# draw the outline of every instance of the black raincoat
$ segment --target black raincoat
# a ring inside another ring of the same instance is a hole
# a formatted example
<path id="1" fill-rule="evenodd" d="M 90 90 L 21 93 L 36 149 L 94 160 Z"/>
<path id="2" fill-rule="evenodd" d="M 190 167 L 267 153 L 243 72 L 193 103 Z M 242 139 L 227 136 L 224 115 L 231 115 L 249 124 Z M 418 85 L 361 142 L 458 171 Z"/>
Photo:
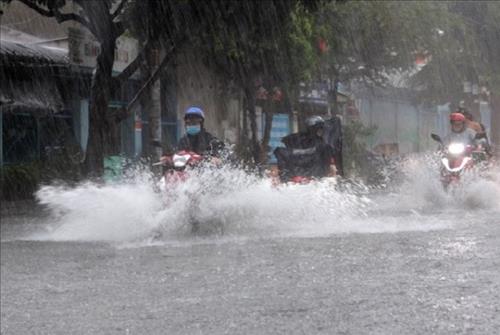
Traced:
<path id="1" fill-rule="evenodd" d="M 343 176 L 342 147 L 342 137 L 343 139 L 341 120 L 337 117 L 333 117 L 325 121 L 323 137 L 313 136 L 305 132 L 288 135 L 281 140 L 285 144 L 285 148 L 281 147 L 275 149 L 274 153 L 278 162 L 278 168 L 280 172 L 280 179 L 285 182 L 295 176 L 299 176 L 319 178 L 327 176 L 330 172 L 330 166 L 334 160 L 338 175 Z"/>
<path id="2" fill-rule="evenodd" d="M 202 129 L 199 134 L 195 135 L 186 135 L 181 138 L 177 146 L 177 150 L 181 150 L 192 151 L 200 155 L 219 156 L 224 148 L 224 143 L 220 140 L 208 132 Z"/>
<path id="3" fill-rule="evenodd" d="M 316 136 L 312 136 L 306 133 L 298 133 L 285 136 L 282 141 L 286 147 L 279 147 L 275 149 L 274 153 L 277 159 L 280 178 L 283 182 L 289 181 L 292 177 L 297 176 L 320 178 L 328 176 L 330 172 L 330 167 L 334 154 L 334 150 L 329 144 L 325 143 L 322 137 Z"/>

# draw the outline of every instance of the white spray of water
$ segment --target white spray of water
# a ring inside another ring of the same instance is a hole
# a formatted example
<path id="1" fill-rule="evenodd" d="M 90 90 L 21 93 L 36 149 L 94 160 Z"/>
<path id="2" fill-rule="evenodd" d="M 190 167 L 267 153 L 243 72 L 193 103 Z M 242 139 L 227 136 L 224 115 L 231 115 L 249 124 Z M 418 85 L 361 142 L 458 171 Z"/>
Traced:
<path id="1" fill-rule="evenodd" d="M 305 185 L 287 185 L 273 186 L 270 180 L 250 175 L 241 170 L 229 168 L 203 170 L 164 193 L 159 192 L 155 180 L 144 169 L 122 183 L 109 185 L 86 183 L 76 187 L 46 186 L 38 192 L 38 200 L 47 206 L 52 214 L 48 233 L 35 235 L 35 239 L 54 240 L 134 242 L 149 241 L 152 236 L 161 234 L 161 241 L 178 241 L 184 238 L 191 238 L 189 218 L 208 225 L 212 224 L 222 226 L 225 238 L 281 237 L 294 236 L 311 237 L 342 233 L 368 233 L 439 229 L 452 227 L 454 218 L 443 213 L 460 210 L 465 206 L 474 209 L 481 208 L 500 209 L 500 172 L 492 175 L 499 179 L 475 179 L 451 194 L 444 191 L 439 182 L 439 170 L 432 155 L 408 158 L 399 166 L 404 176 L 404 183 L 392 193 L 384 192 L 372 192 L 361 184 L 346 184 L 338 185 L 330 179 Z"/>
<path id="2" fill-rule="evenodd" d="M 500 209 L 500 171 L 498 166 L 490 166 L 486 171 L 480 171 L 474 170 L 464 175 L 459 184 L 451 187 L 447 192 L 440 183 L 440 166 L 439 157 L 433 154 L 411 156 L 400 164 L 399 170 L 404 174 L 404 181 L 397 191 L 398 195 L 397 207 L 401 209 L 430 210 L 437 210 L 448 209 L 453 210 Z"/>
<path id="3" fill-rule="evenodd" d="M 160 199 L 155 193 L 150 183 L 133 183 L 102 186 L 91 183 L 86 183 L 74 188 L 68 188 L 57 186 L 51 186 L 43 187 L 37 194 L 39 201 L 50 208 L 52 215 L 52 222 L 48 229 L 48 233 L 40 236 L 41 239 L 60 240 L 72 240 L 93 241 L 97 240 L 124 241 L 147 236 L 155 226 L 154 215 L 163 207 Z"/>

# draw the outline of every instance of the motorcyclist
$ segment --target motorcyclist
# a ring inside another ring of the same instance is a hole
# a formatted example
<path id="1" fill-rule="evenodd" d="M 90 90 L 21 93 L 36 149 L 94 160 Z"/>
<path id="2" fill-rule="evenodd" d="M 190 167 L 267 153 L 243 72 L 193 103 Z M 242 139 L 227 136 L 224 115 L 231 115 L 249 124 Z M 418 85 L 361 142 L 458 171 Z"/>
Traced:
<path id="1" fill-rule="evenodd" d="M 462 143 L 465 145 L 470 145 L 476 147 L 481 147 L 482 141 L 477 139 L 477 133 L 473 129 L 466 127 L 466 117 L 461 113 L 455 112 L 450 114 L 449 118 L 451 127 L 451 133 L 443 139 L 443 145 L 447 146 L 451 143 Z"/>
<path id="2" fill-rule="evenodd" d="M 276 148 L 274 153 L 277 158 L 280 178 L 283 181 L 289 181 L 292 177 L 297 176 L 316 178 L 320 178 L 335 175 L 334 149 L 324 141 L 323 137 L 325 122 L 323 118 L 319 116 L 312 116 L 306 120 L 306 130 L 302 132 L 291 134 L 281 140 L 285 144 L 285 148 L 281 147 Z"/>
<path id="3" fill-rule="evenodd" d="M 446 190 L 451 183 L 459 182 L 461 173 L 477 163 L 487 159 L 483 145 L 484 139 L 478 137 L 476 132 L 472 129 L 466 126 L 466 118 L 462 113 L 454 112 L 449 115 L 451 129 L 451 133 L 442 139 L 438 136 L 434 134 L 430 136 L 441 144 L 440 149 L 443 153 L 441 171 L 441 182 Z"/>
<path id="4" fill-rule="evenodd" d="M 181 150 L 192 151 L 200 155 L 216 157 L 220 157 L 221 153 L 224 148 L 224 143 L 204 129 L 204 124 L 205 116 L 203 110 L 198 107 L 192 106 L 185 111 L 184 120 L 186 135 L 181 138 L 178 143 L 177 150 Z"/>
<path id="5" fill-rule="evenodd" d="M 462 108 L 458 111 L 465 116 L 465 121 L 466 127 L 474 130 L 477 134 L 476 133 L 476 138 L 481 140 L 480 143 L 485 150 L 490 156 L 491 154 L 491 149 L 487 135 L 486 130 L 483 124 L 480 123 L 475 121 L 472 114 L 466 109 Z"/>

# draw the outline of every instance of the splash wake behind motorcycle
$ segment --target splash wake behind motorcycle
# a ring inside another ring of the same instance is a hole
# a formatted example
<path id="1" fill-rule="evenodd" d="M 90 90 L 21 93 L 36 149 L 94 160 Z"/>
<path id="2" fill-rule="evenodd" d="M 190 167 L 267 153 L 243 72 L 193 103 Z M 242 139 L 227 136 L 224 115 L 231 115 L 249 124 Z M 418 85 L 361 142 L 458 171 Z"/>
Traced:
<path id="1" fill-rule="evenodd" d="M 462 179 L 466 173 L 473 171 L 477 167 L 480 162 L 487 160 L 487 154 L 482 148 L 458 142 L 452 142 L 446 145 L 443 142 L 440 136 L 435 134 L 431 134 L 432 139 L 441 144 L 442 147 L 440 151 L 441 159 L 441 182 L 446 191 L 451 186 L 460 184 Z"/>
<path id="2" fill-rule="evenodd" d="M 196 177 L 199 170 L 208 167 L 214 167 L 214 165 L 207 156 L 203 156 L 191 151 L 182 150 L 175 153 L 173 155 L 163 156 L 159 162 L 153 164 L 154 167 L 160 165 L 164 167 L 164 171 L 161 179 L 158 185 L 161 193 L 165 196 L 165 206 L 173 206 L 177 198 L 184 192 L 188 199 L 187 212 L 187 221 L 191 228 L 191 233 L 197 234 L 214 232 L 223 234 L 224 230 L 222 224 L 211 222 L 203 222 L 196 216 L 199 210 L 200 192 L 203 192 L 204 185 L 197 185 L 196 189 L 181 187 L 192 179 Z"/>

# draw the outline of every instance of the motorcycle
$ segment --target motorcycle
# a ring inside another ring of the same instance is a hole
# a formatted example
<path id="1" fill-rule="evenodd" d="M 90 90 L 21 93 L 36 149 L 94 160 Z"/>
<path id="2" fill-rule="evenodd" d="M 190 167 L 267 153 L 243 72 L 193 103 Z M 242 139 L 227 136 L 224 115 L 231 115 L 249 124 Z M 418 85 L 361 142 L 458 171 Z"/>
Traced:
<path id="1" fill-rule="evenodd" d="M 296 149 L 284 147 L 277 147 L 274 151 L 277 161 L 277 165 L 273 166 L 269 174 L 275 186 L 282 184 L 300 185 L 309 184 L 315 181 L 332 178 L 337 175 L 337 169 L 334 161 L 331 162 L 326 172 L 322 155 L 318 154 L 316 147 L 304 149 Z M 323 176 L 321 177 L 314 177 L 316 176 Z"/>
<path id="2" fill-rule="evenodd" d="M 441 156 L 441 182 L 444 188 L 447 189 L 452 185 L 456 185 L 460 183 L 462 177 L 466 172 L 470 171 L 475 167 L 477 163 L 487 159 L 485 151 L 473 146 L 458 142 L 451 143 L 445 146 L 440 136 L 435 134 L 431 134 L 431 138 L 442 145 Z"/>
<path id="3" fill-rule="evenodd" d="M 169 156 L 163 156 L 159 162 L 152 164 L 156 166 L 160 165 L 164 166 L 164 172 L 159 184 L 160 189 L 166 197 L 166 205 L 168 206 L 175 201 L 175 199 L 179 194 L 176 193 L 186 191 L 189 199 L 188 216 L 188 222 L 191 226 L 191 232 L 195 234 L 200 233 L 202 224 L 197 217 L 199 210 L 199 191 L 191 192 L 188 190 L 184 190 L 178 187 L 180 183 L 185 183 L 196 173 L 195 169 L 201 166 L 207 159 L 203 156 L 191 151 L 187 151 L 183 150 L 175 153 Z M 208 231 L 215 231 L 223 234 L 223 228 L 221 224 L 208 222 L 205 225 Z M 203 189 L 203 185 L 199 186 Z"/>
<path id="4" fill-rule="evenodd" d="M 286 185 L 289 186 L 298 186 L 309 185 L 316 182 L 322 181 L 326 181 L 333 185 L 337 185 L 337 179 L 334 173 L 326 177 L 318 178 L 307 176 L 299 175 L 295 175 L 291 176 L 284 181 L 280 176 L 280 172 L 277 166 L 272 166 L 266 173 L 268 177 L 271 181 L 272 186 L 276 188 Z"/>
<path id="5" fill-rule="evenodd" d="M 170 156 L 165 156 L 161 157 L 160 162 L 152 164 L 155 166 L 161 165 L 165 167 L 163 176 L 160 182 L 164 187 L 160 188 L 165 189 L 171 188 L 171 186 L 179 182 L 186 181 L 189 175 L 189 171 L 185 171 L 188 167 L 192 168 L 198 165 L 202 162 L 203 158 L 202 156 L 194 152 L 182 150 Z"/>

